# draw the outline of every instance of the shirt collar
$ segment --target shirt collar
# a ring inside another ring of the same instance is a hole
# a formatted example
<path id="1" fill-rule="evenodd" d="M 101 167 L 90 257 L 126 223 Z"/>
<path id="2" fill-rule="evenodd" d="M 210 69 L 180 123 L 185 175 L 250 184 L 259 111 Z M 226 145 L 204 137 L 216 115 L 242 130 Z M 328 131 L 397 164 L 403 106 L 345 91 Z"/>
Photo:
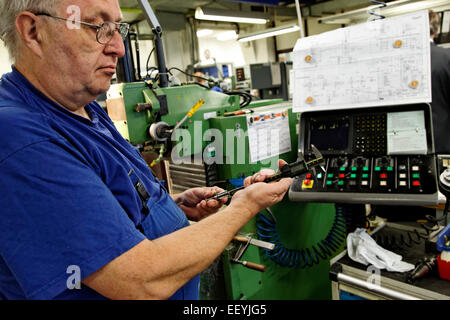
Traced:
<path id="1" fill-rule="evenodd" d="M 84 122 L 95 125 L 99 122 L 98 114 L 95 112 L 90 104 L 86 105 L 85 108 L 86 112 L 90 115 L 91 120 L 85 118 L 72 112 L 60 105 L 55 102 L 49 98 L 40 91 L 23 75 L 13 66 L 12 67 L 11 78 L 14 82 L 18 82 L 35 95 L 36 95 L 38 99 L 42 100 L 48 105 L 71 116 L 72 117 Z M 42 111 L 51 116 L 51 111 L 49 112 L 48 108 L 43 108 L 39 106 Z M 23 96 L 28 96 L 27 94 Z"/>

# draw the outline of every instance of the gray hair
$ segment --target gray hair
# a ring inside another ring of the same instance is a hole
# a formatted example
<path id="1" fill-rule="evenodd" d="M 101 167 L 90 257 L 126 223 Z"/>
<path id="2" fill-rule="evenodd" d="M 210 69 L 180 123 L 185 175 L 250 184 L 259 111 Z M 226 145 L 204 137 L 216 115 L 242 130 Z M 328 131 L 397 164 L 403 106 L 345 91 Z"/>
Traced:
<path id="1" fill-rule="evenodd" d="M 15 62 L 18 56 L 21 46 L 20 39 L 15 27 L 15 21 L 20 12 L 25 11 L 38 12 L 40 11 L 49 12 L 50 8 L 54 8 L 64 0 L 0 0 L 0 36 L 8 50 L 11 60 Z"/>

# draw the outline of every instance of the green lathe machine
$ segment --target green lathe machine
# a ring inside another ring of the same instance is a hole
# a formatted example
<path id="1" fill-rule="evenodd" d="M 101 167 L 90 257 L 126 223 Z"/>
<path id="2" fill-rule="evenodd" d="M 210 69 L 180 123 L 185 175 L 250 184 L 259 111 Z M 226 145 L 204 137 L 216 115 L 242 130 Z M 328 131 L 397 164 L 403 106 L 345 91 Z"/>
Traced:
<path id="1" fill-rule="evenodd" d="M 217 185 L 228 190 L 241 186 L 244 178 L 257 172 L 262 168 L 277 169 L 277 159 L 283 159 L 289 163 L 296 161 L 302 155 L 298 153 L 299 115 L 292 113 L 291 103 L 278 100 L 258 101 L 250 103 L 247 96 L 235 92 L 220 93 L 195 84 L 169 87 L 161 39 L 161 28 L 148 2 L 141 0 L 140 5 L 154 31 L 160 80 L 113 84 L 107 95 L 107 111 L 123 136 L 132 144 L 138 147 L 142 154 L 150 153 L 154 155 L 149 162 L 150 167 L 163 167 L 166 174 L 162 179 L 167 181 L 170 192 L 179 192 L 191 187 Z M 332 204 L 290 202 L 286 196 L 282 202 L 261 213 L 244 227 L 221 255 L 201 276 L 201 299 L 331 299 L 331 282 L 328 278 L 330 259 L 343 250 L 346 228 L 342 212 Z M 269 148 L 261 153 L 266 141 L 280 148 L 278 154 Z M 278 127 L 278 137 L 269 131 Z"/>

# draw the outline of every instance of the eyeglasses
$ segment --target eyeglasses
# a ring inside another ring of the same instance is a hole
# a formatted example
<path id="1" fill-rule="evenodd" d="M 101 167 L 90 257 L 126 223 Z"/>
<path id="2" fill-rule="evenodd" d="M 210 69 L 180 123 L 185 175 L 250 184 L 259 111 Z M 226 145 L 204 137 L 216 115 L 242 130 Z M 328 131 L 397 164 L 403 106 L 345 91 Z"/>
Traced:
<path id="1" fill-rule="evenodd" d="M 114 35 L 115 31 L 117 30 L 121 36 L 124 41 L 128 34 L 130 26 L 128 23 L 122 23 L 106 21 L 98 25 L 88 23 L 84 22 L 51 15 L 47 13 L 43 12 L 33 13 L 37 16 L 41 15 L 53 18 L 73 22 L 71 23 L 76 23 L 87 26 L 91 28 L 96 29 L 96 39 L 99 43 L 104 45 L 109 43 Z"/>

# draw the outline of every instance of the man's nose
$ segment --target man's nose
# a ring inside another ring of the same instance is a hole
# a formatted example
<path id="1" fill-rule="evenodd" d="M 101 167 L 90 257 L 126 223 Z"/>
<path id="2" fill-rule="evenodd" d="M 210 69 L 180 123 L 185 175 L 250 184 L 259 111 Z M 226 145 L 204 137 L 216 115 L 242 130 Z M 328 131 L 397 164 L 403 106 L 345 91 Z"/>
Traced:
<path id="1" fill-rule="evenodd" d="M 116 31 L 110 41 L 106 44 L 105 49 L 105 53 L 110 54 L 115 54 L 113 55 L 119 58 L 124 56 L 125 54 L 125 49 L 124 42 L 120 34 L 116 29 Z"/>

